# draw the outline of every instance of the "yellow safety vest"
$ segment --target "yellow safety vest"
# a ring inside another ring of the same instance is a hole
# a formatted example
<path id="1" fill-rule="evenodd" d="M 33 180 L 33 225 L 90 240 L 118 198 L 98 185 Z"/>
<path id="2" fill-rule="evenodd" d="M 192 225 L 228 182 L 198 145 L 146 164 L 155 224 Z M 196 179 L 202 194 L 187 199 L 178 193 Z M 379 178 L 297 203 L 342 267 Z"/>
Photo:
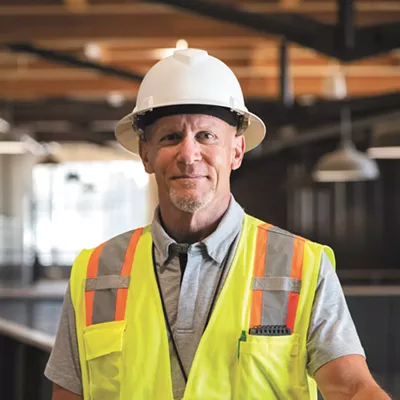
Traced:
<path id="1" fill-rule="evenodd" d="M 322 252 L 326 251 L 334 265 L 333 251 L 328 248 L 293 235 L 245 214 L 241 235 L 235 256 L 207 327 L 201 339 L 190 371 L 183 400 L 317 399 L 316 383 L 307 374 L 307 332 L 317 283 Z M 150 227 L 145 227 L 116 237 L 94 249 L 81 251 L 72 268 L 70 287 L 75 314 L 84 396 L 85 400 L 173 400 L 168 339 L 166 324 L 152 261 L 152 240 Z M 270 321 L 277 321 L 281 327 L 271 326 Z M 275 335 L 283 330 L 292 334 Z M 269 335 L 258 335 L 263 330 Z"/>

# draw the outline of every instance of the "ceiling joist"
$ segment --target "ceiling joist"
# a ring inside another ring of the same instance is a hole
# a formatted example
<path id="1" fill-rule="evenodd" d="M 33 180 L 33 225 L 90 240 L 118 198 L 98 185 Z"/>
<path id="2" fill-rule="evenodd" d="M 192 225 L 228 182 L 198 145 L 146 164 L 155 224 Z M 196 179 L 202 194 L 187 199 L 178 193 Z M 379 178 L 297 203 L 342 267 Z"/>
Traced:
<path id="1" fill-rule="evenodd" d="M 274 14 L 261 14 L 247 11 L 223 4 L 204 0 L 146 0 L 152 3 L 162 3 L 170 5 L 178 9 L 192 12 L 205 17 L 210 17 L 222 22 L 235 24 L 266 35 L 278 35 L 283 36 L 289 41 L 314 50 L 342 61 L 347 62 L 382 53 L 400 47 L 400 22 L 394 22 L 386 25 L 358 28 L 352 27 L 355 32 L 356 38 L 354 45 L 350 52 L 342 41 L 342 21 L 338 21 L 338 25 L 334 26 L 318 22 L 311 18 L 294 13 L 288 13 L 284 15 Z M 353 0 L 339 0 L 339 7 L 345 6 L 346 11 L 353 12 Z M 347 22 L 343 28 L 348 28 Z M 339 9 L 339 15 L 343 11 Z"/>
<path id="2" fill-rule="evenodd" d="M 73 12 L 80 12 L 84 11 L 87 7 L 88 5 L 88 1 L 86 0 L 64 0 L 64 3 L 67 10 Z"/>
<path id="3" fill-rule="evenodd" d="M 336 0 L 278 0 L 274 1 L 254 0 L 167 0 L 163 1 L 109 0 L 65 0 L 34 2 L 27 0 L 18 0 L 17 5 L 0 5 L 0 43 L 10 43 L 0 51 L 0 94 L 8 99 L 59 97 L 70 96 L 84 98 L 106 98 L 110 93 L 118 91 L 131 98 L 135 97 L 139 81 L 154 63 L 165 56 L 165 52 L 175 47 L 178 39 L 186 39 L 190 47 L 203 48 L 232 67 L 243 86 L 246 96 L 279 98 L 280 35 L 284 35 L 296 43 L 288 41 L 288 54 L 295 95 L 323 96 L 323 78 L 331 74 L 342 60 L 361 60 L 341 67 L 347 76 L 349 96 L 377 94 L 383 91 L 395 91 L 400 89 L 398 69 L 400 58 L 395 51 L 375 58 L 367 57 L 374 51 L 386 52 L 396 46 L 399 40 L 398 23 L 364 27 L 364 23 L 399 20 L 400 6 L 399 1 L 381 0 L 354 0 L 354 10 L 347 19 L 355 44 L 344 52 L 342 47 L 343 37 L 337 31 L 344 32 L 343 26 L 326 25 L 340 17 Z M 102 51 L 98 59 L 90 59 L 85 47 L 87 43 L 98 45 Z M 349 6 L 351 0 L 339 0 L 344 5 Z"/>
<path id="4" fill-rule="evenodd" d="M 130 3 L 115 1 L 111 3 L 93 3 L 86 0 L 64 0 L 64 6 L 60 4 L 33 4 L 29 2 L 16 5 L 0 5 L 0 14 L 9 16 L 32 15 L 65 15 L 67 2 L 74 8 L 79 9 L 79 12 L 87 15 L 94 14 L 94 15 L 103 14 L 111 15 L 116 14 L 129 14 L 133 15 L 150 14 L 173 14 L 177 12 L 166 5 L 158 4 L 150 4 L 132 0 Z M 286 13 L 288 9 L 295 7 L 296 13 L 315 15 L 320 14 L 336 14 L 336 6 L 335 1 L 317 1 L 309 2 L 302 0 L 281 0 L 275 3 L 262 0 L 257 1 L 251 0 L 236 2 L 235 6 L 242 10 L 260 13 Z M 358 0 L 354 5 L 357 13 L 367 14 L 368 13 L 379 13 L 400 13 L 400 3 L 396 1 L 377 0 Z M 85 6 L 78 6 L 82 2 Z M 296 6 L 297 3 L 301 4 L 301 7 Z"/>

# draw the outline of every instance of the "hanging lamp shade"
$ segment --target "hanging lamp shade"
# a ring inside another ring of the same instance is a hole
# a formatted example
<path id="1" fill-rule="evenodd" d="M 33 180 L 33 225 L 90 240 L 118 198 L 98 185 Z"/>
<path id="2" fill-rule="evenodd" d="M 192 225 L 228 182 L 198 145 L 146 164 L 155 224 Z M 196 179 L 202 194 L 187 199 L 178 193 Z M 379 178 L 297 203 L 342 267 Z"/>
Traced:
<path id="1" fill-rule="evenodd" d="M 365 154 L 357 150 L 351 142 L 345 142 L 336 150 L 321 157 L 317 164 L 313 174 L 313 180 L 320 182 L 343 182 L 360 181 L 373 180 L 379 178 L 379 170 L 376 162 L 367 157 Z"/>
<path id="2" fill-rule="evenodd" d="M 399 119 L 395 120 L 391 120 L 382 122 L 376 125 L 374 129 L 371 145 L 367 152 L 370 157 L 377 159 L 400 159 L 400 134 Z"/>
<path id="3" fill-rule="evenodd" d="M 340 144 L 336 150 L 321 157 L 317 163 L 313 173 L 313 179 L 318 182 L 348 182 L 373 180 L 379 177 L 379 170 L 376 162 L 372 160 L 365 154 L 357 150 L 352 140 L 352 128 L 351 111 L 348 106 L 343 106 L 340 115 Z M 347 96 L 347 84 L 345 76 L 341 70 L 336 70 L 324 79 L 324 91 L 327 98 L 338 100 L 344 100 Z"/>
<path id="4" fill-rule="evenodd" d="M 60 160 L 52 154 L 50 153 L 48 153 L 41 157 L 37 162 L 37 164 L 46 165 L 55 165 L 60 164 Z"/>

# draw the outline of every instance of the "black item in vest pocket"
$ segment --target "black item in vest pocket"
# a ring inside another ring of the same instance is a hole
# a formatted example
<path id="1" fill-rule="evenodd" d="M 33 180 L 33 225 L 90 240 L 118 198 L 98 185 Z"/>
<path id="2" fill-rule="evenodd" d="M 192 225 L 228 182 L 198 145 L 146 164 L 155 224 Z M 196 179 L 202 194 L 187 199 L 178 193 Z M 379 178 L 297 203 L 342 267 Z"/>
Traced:
<path id="1" fill-rule="evenodd" d="M 284 325 L 260 325 L 262 326 L 257 326 L 249 329 L 249 335 L 268 336 L 283 336 L 290 335 L 292 334 L 291 329 L 288 328 Z"/>

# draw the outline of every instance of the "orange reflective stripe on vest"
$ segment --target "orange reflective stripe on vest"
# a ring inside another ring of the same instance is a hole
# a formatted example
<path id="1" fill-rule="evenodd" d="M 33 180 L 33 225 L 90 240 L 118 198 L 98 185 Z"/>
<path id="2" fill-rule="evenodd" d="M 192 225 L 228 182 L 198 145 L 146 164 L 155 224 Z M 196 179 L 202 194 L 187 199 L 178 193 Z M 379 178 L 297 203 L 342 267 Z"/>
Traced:
<path id="1" fill-rule="evenodd" d="M 99 260 L 102 251 L 105 244 L 104 242 L 94 250 L 90 258 L 87 270 L 87 278 L 94 278 L 97 276 Z M 86 291 L 85 295 L 86 311 L 86 326 L 92 325 L 93 309 L 94 296 L 95 292 L 94 290 L 89 290 L 91 291 Z"/>
<path id="2" fill-rule="evenodd" d="M 121 279 L 120 285 L 115 286 L 115 277 L 117 274 L 122 277 L 126 277 L 130 279 L 132 265 L 137 245 L 142 233 L 143 228 L 136 230 L 128 237 L 121 236 L 121 244 L 122 248 L 126 247 L 122 267 L 120 262 L 113 258 L 109 260 L 102 260 L 107 266 L 107 274 L 102 274 L 101 277 L 110 277 L 110 286 L 108 287 L 103 285 L 100 290 L 111 289 L 116 289 L 116 293 L 108 293 L 116 299 L 112 301 L 115 305 L 115 309 L 112 316 L 105 319 L 111 321 L 119 321 L 124 320 L 128 292 L 128 288 Z M 91 279 L 98 278 L 99 272 L 99 265 L 104 255 L 106 242 L 99 246 L 92 252 L 88 265 L 86 279 Z M 96 297 L 96 290 L 86 290 L 85 295 L 86 319 L 86 326 L 93 325 L 93 316 L 96 303 L 96 299 L 99 295 L 99 291 Z M 104 303 L 103 299 L 99 298 L 98 303 Z M 102 304 L 99 304 L 98 310 L 102 308 Z M 103 317 L 102 322 L 106 322 Z"/>
<path id="3" fill-rule="evenodd" d="M 268 224 L 262 224 L 258 228 L 255 251 L 250 319 L 250 328 L 267 325 L 284 325 L 293 332 L 294 328 L 300 293 L 302 274 L 302 267 L 304 247 L 304 239 L 285 233 L 280 229 Z"/>
<path id="4" fill-rule="evenodd" d="M 295 239 L 293 256 L 292 261 L 291 278 L 301 280 L 302 276 L 302 271 L 304 248 L 304 239 L 296 237 Z M 295 322 L 299 299 L 300 294 L 298 293 L 290 292 L 288 302 L 288 311 L 286 323 L 286 327 L 293 331 L 294 329 Z"/>
<path id="5" fill-rule="evenodd" d="M 266 255 L 266 251 L 268 236 L 268 230 L 273 226 L 269 224 L 264 224 L 258 227 L 257 236 L 254 265 L 254 270 L 253 277 L 263 277 L 264 275 Z M 263 294 L 262 290 L 254 290 L 252 294 L 251 312 L 250 321 L 250 327 L 258 326 L 261 325 L 262 304 Z"/>
<path id="6" fill-rule="evenodd" d="M 134 256 L 138 242 L 142 234 L 143 228 L 135 230 L 129 243 L 126 253 L 123 266 L 121 272 L 121 276 L 130 276 L 133 263 Z M 115 319 L 117 321 L 123 320 L 125 318 L 125 314 L 126 304 L 127 300 L 128 288 L 118 288 L 117 293 Z"/>

